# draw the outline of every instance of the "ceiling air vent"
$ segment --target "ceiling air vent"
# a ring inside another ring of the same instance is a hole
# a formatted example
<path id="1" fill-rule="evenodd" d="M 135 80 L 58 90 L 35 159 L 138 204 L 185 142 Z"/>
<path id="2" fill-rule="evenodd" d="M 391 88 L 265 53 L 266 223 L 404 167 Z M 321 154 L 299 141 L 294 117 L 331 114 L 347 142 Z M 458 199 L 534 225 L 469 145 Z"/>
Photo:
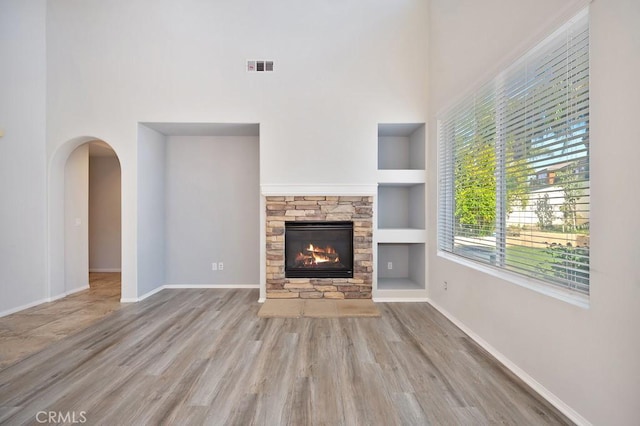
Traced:
<path id="1" fill-rule="evenodd" d="M 247 60 L 247 72 L 270 72 L 274 71 L 274 61 L 256 60 Z"/>

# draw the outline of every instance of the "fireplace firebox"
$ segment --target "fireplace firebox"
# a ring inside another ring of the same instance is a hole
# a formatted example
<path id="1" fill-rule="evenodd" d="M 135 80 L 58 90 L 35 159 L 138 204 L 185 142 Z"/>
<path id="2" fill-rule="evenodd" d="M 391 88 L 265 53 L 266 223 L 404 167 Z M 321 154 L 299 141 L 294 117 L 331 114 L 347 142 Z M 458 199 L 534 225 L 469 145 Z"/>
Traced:
<path id="1" fill-rule="evenodd" d="M 353 222 L 285 222 L 285 277 L 290 278 L 353 278 Z"/>

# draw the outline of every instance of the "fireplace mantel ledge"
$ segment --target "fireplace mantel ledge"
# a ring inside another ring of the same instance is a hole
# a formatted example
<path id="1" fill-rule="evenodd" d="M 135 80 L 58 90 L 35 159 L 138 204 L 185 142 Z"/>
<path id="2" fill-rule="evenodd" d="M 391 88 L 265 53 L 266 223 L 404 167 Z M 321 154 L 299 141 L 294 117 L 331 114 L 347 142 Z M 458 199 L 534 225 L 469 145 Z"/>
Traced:
<path id="1" fill-rule="evenodd" d="M 377 184 L 315 184 L 311 185 L 307 184 L 263 184 L 261 187 L 261 194 L 264 196 L 304 196 L 322 195 L 335 196 L 374 196 L 377 192 Z"/>

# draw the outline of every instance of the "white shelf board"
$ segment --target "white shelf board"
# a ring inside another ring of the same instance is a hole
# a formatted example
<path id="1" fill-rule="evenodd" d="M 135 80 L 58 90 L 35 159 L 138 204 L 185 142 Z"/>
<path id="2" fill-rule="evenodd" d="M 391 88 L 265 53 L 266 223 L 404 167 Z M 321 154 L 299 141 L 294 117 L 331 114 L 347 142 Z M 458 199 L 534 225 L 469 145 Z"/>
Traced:
<path id="1" fill-rule="evenodd" d="M 377 229 L 377 243 L 426 243 L 426 230 L 422 229 L 411 229 L 389 228 Z"/>
<path id="2" fill-rule="evenodd" d="M 428 301 L 428 297 L 427 290 L 423 289 L 409 289 L 401 290 L 393 289 L 389 290 L 383 289 L 376 289 L 373 294 L 373 298 L 374 302 L 424 302 Z"/>
<path id="3" fill-rule="evenodd" d="M 378 277 L 378 290 L 424 290 L 424 285 L 416 282 L 408 278 L 382 278 Z"/>
<path id="4" fill-rule="evenodd" d="M 408 186 L 419 184 L 426 183 L 426 170 L 412 170 L 408 169 L 398 170 L 388 170 L 378 169 L 378 179 L 379 185 Z"/>

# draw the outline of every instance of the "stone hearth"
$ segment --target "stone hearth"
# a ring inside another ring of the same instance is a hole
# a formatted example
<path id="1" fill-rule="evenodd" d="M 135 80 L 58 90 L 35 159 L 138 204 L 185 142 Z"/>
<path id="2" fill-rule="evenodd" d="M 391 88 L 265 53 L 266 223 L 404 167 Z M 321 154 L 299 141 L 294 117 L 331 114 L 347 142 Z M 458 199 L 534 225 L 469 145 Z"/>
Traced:
<path id="1" fill-rule="evenodd" d="M 373 198 L 369 196 L 266 196 L 266 294 L 269 299 L 281 298 L 330 299 L 371 299 L 372 291 L 373 261 Z M 285 278 L 285 262 L 284 243 L 285 221 L 354 221 L 354 278 Z"/>

